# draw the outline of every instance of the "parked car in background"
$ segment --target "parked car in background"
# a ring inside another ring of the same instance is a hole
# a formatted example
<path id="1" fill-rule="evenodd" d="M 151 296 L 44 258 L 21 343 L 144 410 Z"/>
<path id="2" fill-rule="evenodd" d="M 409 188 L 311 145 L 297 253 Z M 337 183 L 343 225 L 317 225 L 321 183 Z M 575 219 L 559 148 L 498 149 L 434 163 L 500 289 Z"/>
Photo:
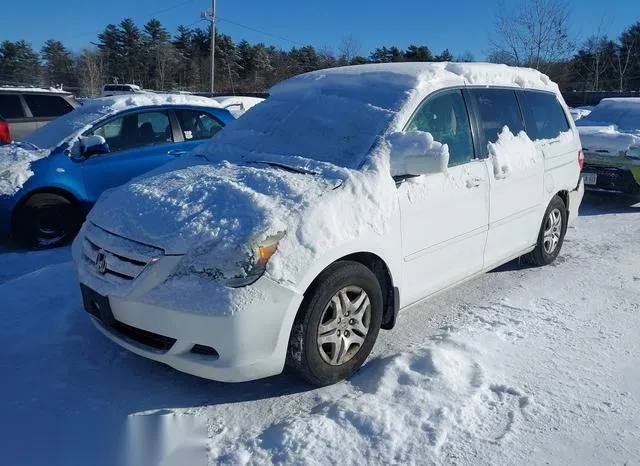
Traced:
<path id="1" fill-rule="evenodd" d="M 143 93 L 147 92 L 137 85 L 133 84 L 107 84 L 104 85 L 101 93 L 101 97 L 108 97 L 116 95 L 123 95 L 135 93 Z"/>
<path id="2" fill-rule="evenodd" d="M 0 145 L 8 144 L 11 142 L 11 138 L 10 131 L 8 123 L 1 114 L 0 117 Z"/>
<path id="3" fill-rule="evenodd" d="M 275 86 L 269 97 L 192 155 L 106 193 L 92 211 L 73 245 L 86 310 L 99 330 L 126 349 L 192 374 L 221 381 L 242 381 L 279 374 L 287 364 L 312 384 L 327 385 L 353 374 L 368 357 L 380 330 L 393 328 L 398 310 L 520 256 L 537 265 L 549 264 L 558 257 L 568 225 L 576 218 L 584 190 L 580 178 L 582 157 L 578 133 L 556 85 L 536 70 L 477 63 L 393 63 L 335 68 L 297 76 Z"/>
<path id="4" fill-rule="evenodd" d="M 47 89 L 0 86 L 0 113 L 8 124 L 12 140 L 20 140 L 29 134 L 45 125 L 56 118 L 71 111 L 79 105 L 71 93 L 55 89 Z"/>
<path id="5" fill-rule="evenodd" d="M 136 94 L 94 99 L 26 137 L 20 142 L 0 147 L 0 235 L 9 234 L 16 239 L 31 246 L 50 247 L 61 244 L 73 238 L 88 211 L 103 192 L 191 151 L 195 146 L 212 137 L 234 118 L 210 98 L 153 94 Z"/>
<path id="6" fill-rule="evenodd" d="M 263 97 L 243 96 L 219 96 L 211 97 L 219 103 L 221 107 L 228 109 L 237 118 L 251 108 L 265 100 Z"/>
<path id="7" fill-rule="evenodd" d="M 602 100 L 588 116 L 582 118 L 576 122 L 579 131 L 585 157 L 585 163 L 583 174 L 585 185 L 588 189 L 596 189 L 616 191 L 631 194 L 640 194 L 640 98 L 608 98 Z"/>

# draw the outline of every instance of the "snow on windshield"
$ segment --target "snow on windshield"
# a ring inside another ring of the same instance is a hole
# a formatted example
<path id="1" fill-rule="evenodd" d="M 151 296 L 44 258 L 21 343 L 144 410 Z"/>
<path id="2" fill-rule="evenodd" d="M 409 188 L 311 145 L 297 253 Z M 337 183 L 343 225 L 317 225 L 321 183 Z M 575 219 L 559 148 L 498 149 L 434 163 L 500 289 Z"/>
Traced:
<path id="1" fill-rule="evenodd" d="M 609 99 L 604 99 L 595 107 L 589 115 L 576 122 L 577 126 L 604 126 L 615 125 L 619 130 L 627 132 L 640 132 L 640 98 L 613 98 Z"/>

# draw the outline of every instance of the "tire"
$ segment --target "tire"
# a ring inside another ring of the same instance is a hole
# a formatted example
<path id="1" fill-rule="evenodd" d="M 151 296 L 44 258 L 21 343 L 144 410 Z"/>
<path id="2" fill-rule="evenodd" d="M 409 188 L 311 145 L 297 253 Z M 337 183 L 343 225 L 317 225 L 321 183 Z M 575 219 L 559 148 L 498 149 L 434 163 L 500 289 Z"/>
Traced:
<path id="1" fill-rule="evenodd" d="M 536 266 L 542 266 L 550 264 L 556 259 L 562 247 L 567 227 L 568 215 L 566 207 L 563 201 L 559 196 L 555 195 L 551 200 L 545 212 L 540 229 L 535 249 L 524 257 L 526 261 Z"/>
<path id="2" fill-rule="evenodd" d="M 317 279 L 311 291 L 303 302 L 294 323 L 290 338 L 287 359 L 287 365 L 310 384 L 318 386 L 330 385 L 350 376 L 360 368 L 372 350 L 380 329 L 383 313 L 383 297 L 379 282 L 373 272 L 360 263 L 348 261 L 339 261 L 327 268 Z"/>
<path id="3" fill-rule="evenodd" d="M 28 198 L 25 203 L 20 206 L 14 218 L 13 238 L 19 243 L 27 247 L 42 249 L 54 248 L 70 242 L 76 235 L 83 221 L 83 216 L 79 207 L 66 197 L 52 193 L 36 193 Z"/>

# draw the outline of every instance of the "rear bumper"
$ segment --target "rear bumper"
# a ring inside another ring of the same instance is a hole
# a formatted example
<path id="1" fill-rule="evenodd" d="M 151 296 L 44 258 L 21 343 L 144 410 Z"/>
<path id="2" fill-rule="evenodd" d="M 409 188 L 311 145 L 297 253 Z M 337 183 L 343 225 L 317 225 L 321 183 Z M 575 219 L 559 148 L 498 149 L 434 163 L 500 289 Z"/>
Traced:
<path id="1" fill-rule="evenodd" d="M 640 194 L 640 185 L 634 176 L 631 170 L 627 168 L 622 168 L 585 164 L 582 174 L 591 174 L 596 176 L 596 180 L 595 184 L 589 184 L 585 185 L 587 190 L 599 190 L 614 191 L 632 194 Z"/>
<path id="2" fill-rule="evenodd" d="M 568 225 L 572 225 L 578 216 L 579 207 L 581 203 L 584 196 L 585 186 L 581 176 L 577 188 L 574 190 L 569 192 L 569 208 Z"/>

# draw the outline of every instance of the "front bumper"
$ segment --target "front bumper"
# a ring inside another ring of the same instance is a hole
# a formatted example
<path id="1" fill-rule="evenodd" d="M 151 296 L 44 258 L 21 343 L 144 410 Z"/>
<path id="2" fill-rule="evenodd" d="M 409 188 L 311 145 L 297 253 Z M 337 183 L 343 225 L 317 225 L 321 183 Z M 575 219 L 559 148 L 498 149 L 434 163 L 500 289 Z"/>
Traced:
<path id="1" fill-rule="evenodd" d="M 96 313 L 92 313 L 91 318 L 98 329 L 114 342 L 136 354 L 164 363 L 180 371 L 216 381 L 235 382 L 251 380 L 278 374 L 283 371 L 293 321 L 303 298 L 301 294 L 264 276 L 250 286 L 236 289 L 225 287 L 211 279 L 206 280 L 190 276 L 175 277 L 171 275 L 181 259 L 175 256 L 165 256 L 146 268 L 135 278 L 121 278 L 108 273 L 100 273 L 83 248 L 85 226 L 74 242 L 74 258 L 78 266 L 81 284 L 91 290 L 99 306 L 108 303 L 112 319 L 97 318 Z M 109 261 L 115 242 L 107 246 L 102 246 Z M 125 254 L 118 248 L 116 260 L 121 261 Z M 119 261 L 106 267 L 123 266 Z M 92 305 L 85 299 L 85 309 Z"/>
<path id="2" fill-rule="evenodd" d="M 640 174 L 640 168 L 637 175 L 633 172 L 631 168 L 622 167 L 606 166 L 591 164 L 585 164 L 583 170 L 583 174 L 595 176 L 595 183 L 586 184 L 586 189 L 591 190 L 599 190 L 614 191 L 632 194 L 640 194 L 640 184 L 637 179 Z"/>

